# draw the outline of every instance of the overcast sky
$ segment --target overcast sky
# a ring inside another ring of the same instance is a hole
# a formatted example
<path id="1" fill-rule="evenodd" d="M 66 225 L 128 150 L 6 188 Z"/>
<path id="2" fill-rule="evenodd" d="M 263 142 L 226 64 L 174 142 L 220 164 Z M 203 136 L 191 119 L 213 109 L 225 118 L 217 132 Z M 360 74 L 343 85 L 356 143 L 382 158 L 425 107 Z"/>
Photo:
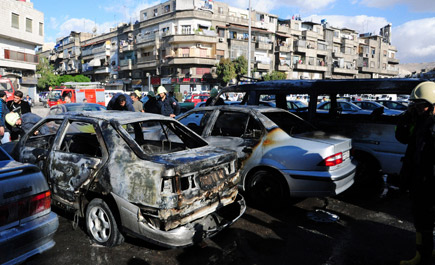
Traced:
<path id="1" fill-rule="evenodd" d="M 368 32 L 379 34 L 379 29 L 392 22 L 392 44 L 398 48 L 397 58 L 403 63 L 435 62 L 435 0 L 250 0 L 253 9 L 274 14 L 281 18 L 290 18 L 294 15 L 300 15 L 303 20 L 318 22 L 322 19 L 326 19 L 331 26 L 351 28 L 363 34 Z M 80 0 L 70 1 L 38 0 L 32 0 L 36 9 L 43 12 L 45 17 L 45 42 L 55 42 L 56 38 L 67 36 L 72 31 L 80 31 L 91 32 L 95 28 L 98 33 L 108 32 L 110 28 L 121 22 L 138 21 L 140 10 L 166 1 L 103 0 L 99 1 Z M 248 8 L 248 0 L 222 0 L 233 6 L 244 8 Z"/>

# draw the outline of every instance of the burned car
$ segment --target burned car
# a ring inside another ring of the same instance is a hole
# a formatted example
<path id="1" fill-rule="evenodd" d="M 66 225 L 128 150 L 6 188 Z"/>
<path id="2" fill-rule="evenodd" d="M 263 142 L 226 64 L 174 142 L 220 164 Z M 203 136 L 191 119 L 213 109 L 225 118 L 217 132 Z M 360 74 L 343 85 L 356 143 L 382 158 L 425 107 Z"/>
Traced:
<path id="1" fill-rule="evenodd" d="M 45 175 L 51 189 L 54 204 L 76 213 L 76 217 L 85 217 L 87 233 L 96 243 L 106 246 L 113 246 L 123 242 L 123 234 L 129 234 L 166 247 L 178 247 L 190 245 L 212 236 L 238 219 L 244 212 L 246 208 L 243 197 L 238 194 L 239 171 L 236 162 L 237 156 L 235 152 L 210 146 L 201 138 L 172 118 L 151 114 L 128 112 L 107 111 L 109 112 L 85 112 L 48 116 L 33 127 L 20 141 L 14 149 L 13 154 L 20 161 L 38 165 Z M 45 125 L 51 133 L 45 135 L 33 134 Z"/>
<path id="2" fill-rule="evenodd" d="M 351 140 L 347 138 L 331 135 L 316 131 L 311 125 L 299 117 L 285 110 L 270 107 L 252 106 L 234 106 L 212 106 L 191 110 L 177 119 L 205 138 L 210 144 L 221 147 L 227 147 L 237 151 L 241 165 L 241 186 L 255 203 L 262 205 L 269 203 L 283 204 L 289 196 L 298 197 L 326 196 L 340 194 L 352 185 L 356 167 L 353 163 L 350 154 Z"/>

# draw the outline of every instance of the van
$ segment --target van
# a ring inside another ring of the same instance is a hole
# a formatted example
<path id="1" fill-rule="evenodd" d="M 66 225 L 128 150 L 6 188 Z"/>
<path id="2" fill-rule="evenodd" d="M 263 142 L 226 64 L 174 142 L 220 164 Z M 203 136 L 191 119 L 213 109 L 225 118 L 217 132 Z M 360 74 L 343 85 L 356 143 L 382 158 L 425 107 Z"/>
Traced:
<path id="1" fill-rule="evenodd" d="M 0 91 L 5 91 L 5 92 L 7 96 L 7 100 L 5 101 L 13 100 L 14 96 L 13 96 L 15 91 L 11 81 L 9 80 L 11 79 L 3 78 L 0 74 Z"/>

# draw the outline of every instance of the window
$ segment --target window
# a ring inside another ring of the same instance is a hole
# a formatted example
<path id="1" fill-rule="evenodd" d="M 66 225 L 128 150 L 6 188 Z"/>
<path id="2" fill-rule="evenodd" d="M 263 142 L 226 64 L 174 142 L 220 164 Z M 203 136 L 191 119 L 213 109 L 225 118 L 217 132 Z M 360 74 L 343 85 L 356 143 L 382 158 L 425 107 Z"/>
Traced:
<path id="1" fill-rule="evenodd" d="M 221 14 L 223 14 L 223 8 L 221 7 L 218 8 L 218 13 Z"/>
<path id="2" fill-rule="evenodd" d="M 191 26 L 189 25 L 182 25 L 182 34 L 191 34 Z"/>
<path id="3" fill-rule="evenodd" d="M 32 19 L 26 18 L 26 31 L 32 33 Z"/>
<path id="4" fill-rule="evenodd" d="M 94 157 L 102 157 L 102 150 L 96 136 L 94 127 L 91 123 L 74 121 L 70 123 L 67 129 L 66 134 L 61 144 L 59 151 L 78 154 L 83 155 Z"/>
<path id="5" fill-rule="evenodd" d="M 189 57 L 190 53 L 190 49 L 188 48 L 181 48 L 182 53 L 182 57 Z"/>
<path id="6" fill-rule="evenodd" d="M 247 113 L 229 112 L 222 112 L 217 119 L 213 128 L 211 135 L 214 136 L 228 136 L 233 137 L 254 138 L 258 138 L 261 133 L 261 127 L 259 123 L 251 116 Z M 254 132 L 257 131 L 257 133 Z"/>
<path id="7" fill-rule="evenodd" d="M 145 11 L 143 14 L 143 19 L 146 20 L 147 18 L 147 13 Z"/>
<path id="8" fill-rule="evenodd" d="M 14 13 L 12 13 L 11 24 L 12 27 L 18 29 L 19 29 L 19 15 Z"/>
<path id="9" fill-rule="evenodd" d="M 207 124 L 208 120 L 210 117 L 212 113 L 212 111 L 196 111 L 187 116 L 180 120 L 179 121 L 191 129 L 199 135 L 202 135 L 203 131 Z"/>
<path id="10" fill-rule="evenodd" d="M 41 37 L 42 35 L 43 37 L 44 31 L 43 23 L 39 23 L 39 34 Z"/>
<path id="11" fill-rule="evenodd" d="M 170 5 L 165 5 L 164 8 L 164 12 L 166 13 L 170 12 Z"/>
<path id="12" fill-rule="evenodd" d="M 153 13 L 154 11 L 154 16 L 155 18 L 158 14 L 158 9 L 154 9 Z"/>

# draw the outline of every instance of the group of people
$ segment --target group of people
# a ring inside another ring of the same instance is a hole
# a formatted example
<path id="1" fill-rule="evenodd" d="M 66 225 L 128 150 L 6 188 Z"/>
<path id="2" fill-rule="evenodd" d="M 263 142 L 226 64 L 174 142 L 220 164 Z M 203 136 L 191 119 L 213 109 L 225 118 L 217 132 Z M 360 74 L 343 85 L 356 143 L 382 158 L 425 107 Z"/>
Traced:
<path id="1" fill-rule="evenodd" d="M 41 119 L 41 117 L 31 112 L 31 104 L 28 100 L 24 100 L 23 92 L 19 91 L 15 91 L 13 100 L 7 101 L 7 96 L 5 91 L 0 91 L 0 101 L 1 105 L 0 110 L 0 139 L 4 142 L 17 140 L 21 136 L 25 134 L 29 130 Z"/>
<path id="2" fill-rule="evenodd" d="M 147 94 L 148 100 L 144 104 L 140 101 L 141 97 L 141 93 L 139 91 L 135 91 L 130 94 L 130 97 L 126 96 L 122 93 L 118 93 L 114 95 L 107 105 L 107 109 L 109 110 L 132 111 L 159 114 L 166 116 L 173 117 L 177 116 L 180 112 L 180 107 L 177 101 L 173 97 L 169 95 L 167 91 L 163 86 L 159 86 L 157 90 L 158 97 L 157 98 L 153 91 L 151 91 Z"/>

